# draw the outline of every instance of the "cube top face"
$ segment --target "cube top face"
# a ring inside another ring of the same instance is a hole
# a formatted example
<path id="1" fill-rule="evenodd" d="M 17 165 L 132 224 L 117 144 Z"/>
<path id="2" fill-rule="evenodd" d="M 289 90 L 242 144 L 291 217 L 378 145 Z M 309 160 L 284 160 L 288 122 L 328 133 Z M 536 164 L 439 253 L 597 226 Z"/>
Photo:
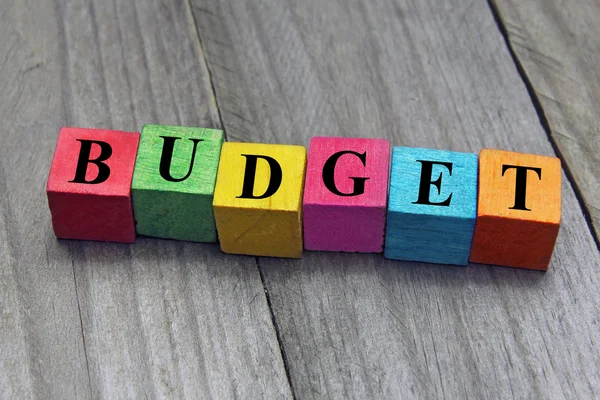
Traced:
<path id="1" fill-rule="evenodd" d="M 303 205 L 363 206 L 382 208 L 386 208 L 388 186 L 390 145 L 388 140 L 382 139 L 361 139 L 326 137 L 315 137 L 310 140 Z"/>
<path id="2" fill-rule="evenodd" d="M 561 216 L 561 165 L 560 158 L 489 149 L 483 149 L 479 156 L 479 187 L 478 216 L 489 216 L 541 222 L 555 224 L 559 224 Z"/>
<path id="3" fill-rule="evenodd" d="M 303 146 L 225 142 L 222 148 L 218 174 L 213 203 L 213 207 L 227 207 L 241 209 L 261 209 L 296 212 L 300 209 L 304 182 L 304 175 L 306 164 L 306 150 Z M 247 166 L 249 171 L 253 171 L 255 165 L 255 174 L 246 176 Z M 281 168 L 274 167 L 274 162 L 269 160 L 275 160 Z M 280 181 L 278 187 L 270 182 Z M 279 176 L 272 179 L 272 173 Z"/>
<path id="4" fill-rule="evenodd" d="M 160 125 L 144 125 L 142 132 L 132 186 L 134 190 L 142 189 L 185 193 L 213 195 L 215 183 L 219 162 L 220 152 L 223 141 L 223 132 L 219 130 L 200 128 L 176 127 Z"/>
<path id="5" fill-rule="evenodd" d="M 420 215 L 438 217 L 465 218 L 472 219 L 476 218 L 477 191 L 477 154 L 428 149 L 403 147 L 393 147 L 388 212 Z"/>
<path id="6" fill-rule="evenodd" d="M 130 193 L 131 184 L 140 135 L 139 133 L 97 129 L 63 127 L 60 131 L 54 156 L 50 170 L 47 186 L 47 192 L 55 192 L 128 197 Z"/>

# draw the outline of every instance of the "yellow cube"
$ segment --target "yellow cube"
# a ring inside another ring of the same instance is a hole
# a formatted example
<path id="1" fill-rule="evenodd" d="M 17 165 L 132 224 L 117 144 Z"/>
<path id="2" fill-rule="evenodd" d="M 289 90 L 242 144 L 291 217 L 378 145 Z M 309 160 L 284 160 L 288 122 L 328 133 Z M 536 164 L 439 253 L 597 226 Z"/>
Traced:
<path id="1" fill-rule="evenodd" d="M 222 251 L 226 253 L 278 257 L 301 258 L 303 246 L 302 231 L 302 200 L 306 163 L 306 149 L 302 146 L 246 143 L 230 143 L 223 143 L 221 152 L 213 203 L 216 224 Z"/>

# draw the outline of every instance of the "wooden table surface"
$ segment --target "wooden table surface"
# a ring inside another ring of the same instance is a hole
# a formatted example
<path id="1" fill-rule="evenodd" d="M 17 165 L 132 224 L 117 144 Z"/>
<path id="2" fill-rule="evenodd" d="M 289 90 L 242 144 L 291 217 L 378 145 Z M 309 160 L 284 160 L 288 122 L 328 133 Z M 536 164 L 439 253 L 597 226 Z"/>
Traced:
<path id="1" fill-rule="evenodd" d="M 255 0 L 61 0 L 35 1 L 4 0 L 0 9 L 0 269 L 0 398 L 374 398 L 600 398 L 600 180 L 600 0 Z M 147 123 L 224 128 L 228 141 L 306 144 L 315 135 L 388 138 L 391 144 L 476 152 L 485 147 L 554 155 L 562 158 L 564 170 L 562 227 L 548 273 L 473 264 L 465 268 L 384 260 L 381 255 L 306 252 L 301 261 L 226 255 L 215 245 L 142 238 L 132 245 L 57 240 L 53 235 L 44 187 L 60 126 L 98 127 L 138 131 Z"/>

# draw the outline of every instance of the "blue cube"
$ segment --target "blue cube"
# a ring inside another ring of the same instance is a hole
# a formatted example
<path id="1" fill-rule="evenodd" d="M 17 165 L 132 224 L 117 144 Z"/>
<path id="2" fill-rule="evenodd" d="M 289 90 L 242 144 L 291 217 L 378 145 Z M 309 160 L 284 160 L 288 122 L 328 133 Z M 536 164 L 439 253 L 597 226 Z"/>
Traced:
<path id="1" fill-rule="evenodd" d="M 460 265 L 467 265 L 476 221 L 478 158 L 476 154 L 427 149 L 403 147 L 393 147 L 384 256 L 389 259 L 416 261 Z"/>

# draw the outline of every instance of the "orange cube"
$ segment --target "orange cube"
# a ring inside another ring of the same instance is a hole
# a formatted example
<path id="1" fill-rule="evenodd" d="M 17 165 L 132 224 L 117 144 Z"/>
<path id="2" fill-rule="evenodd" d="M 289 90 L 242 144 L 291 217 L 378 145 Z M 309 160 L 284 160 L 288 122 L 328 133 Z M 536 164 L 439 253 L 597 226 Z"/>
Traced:
<path id="1" fill-rule="evenodd" d="M 479 186 L 477 220 L 470 255 L 470 262 L 539 270 L 547 270 L 558 234 L 561 216 L 561 163 L 559 158 L 489 149 L 483 149 L 479 156 Z"/>

